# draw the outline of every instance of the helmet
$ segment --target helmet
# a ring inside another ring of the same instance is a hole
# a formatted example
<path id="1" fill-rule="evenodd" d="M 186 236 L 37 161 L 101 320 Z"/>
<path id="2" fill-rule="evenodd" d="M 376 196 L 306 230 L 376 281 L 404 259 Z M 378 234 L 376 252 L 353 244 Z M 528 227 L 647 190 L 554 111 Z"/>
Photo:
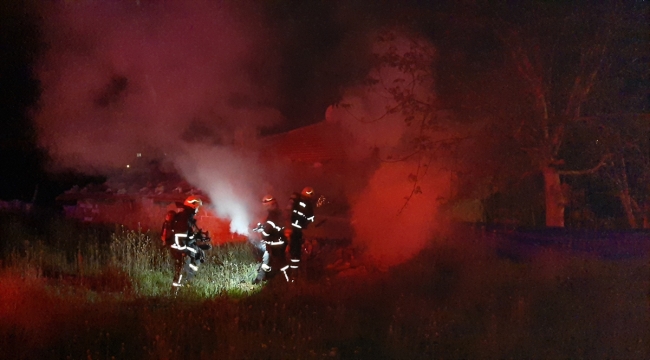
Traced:
<path id="1" fill-rule="evenodd" d="M 271 195 L 267 195 L 263 197 L 262 202 L 264 206 L 273 206 L 277 205 L 277 202 L 275 198 Z"/>
<path id="2" fill-rule="evenodd" d="M 196 196 L 194 195 L 190 195 L 184 202 L 184 206 L 197 210 L 201 205 L 202 207 L 202 200 Z"/>
<path id="3" fill-rule="evenodd" d="M 302 190 L 301 195 L 306 197 L 308 198 L 310 198 L 313 196 L 314 190 L 312 187 L 306 187 Z"/>

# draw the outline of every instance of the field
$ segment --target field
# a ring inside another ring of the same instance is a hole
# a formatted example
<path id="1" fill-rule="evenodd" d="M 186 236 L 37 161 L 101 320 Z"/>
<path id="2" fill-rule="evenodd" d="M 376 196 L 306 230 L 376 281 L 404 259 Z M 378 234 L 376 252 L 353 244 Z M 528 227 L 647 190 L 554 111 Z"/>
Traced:
<path id="1" fill-rule="evenodd" d="M 277 280 L 260 286 L 249 285 L 256 268 L 256 256 L 246 243 L 214 247 L 192 286 L 174 296 L 170 291 L 171 265 L 155 234 L 112 228 L 91 228 L 56 218 L 2 214 L 0 236 L 2 263 L 0 270 L 0 355 L 14 359 L 181 359 L 650 359 L 650 257 L 648 233 L 495 232 L 461 229 L 435 239 L 412 260 L 387 270 L 354 257 L 350 266 L 334 268 L 337 254 L 349 248 L 346 244 L 325 244 L 309 261 L 309 273 L 299 282 L 291 284 Z"/>

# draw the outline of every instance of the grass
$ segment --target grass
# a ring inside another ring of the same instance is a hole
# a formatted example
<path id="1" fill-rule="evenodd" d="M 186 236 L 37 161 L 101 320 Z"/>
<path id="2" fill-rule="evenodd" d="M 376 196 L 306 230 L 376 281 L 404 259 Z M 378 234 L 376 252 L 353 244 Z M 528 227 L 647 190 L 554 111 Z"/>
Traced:
<path id="1" fill-rule="evenodd" d="M 170 294 L 173 269 L 172 262 L 167 249 L 161 249 L 158 240 L 153 240 L 151 234 L 121 229 L 112 235 L 110 246 L 110 253 L 109 266 L 116 268 L 128 276 L 132 281 L 133 295 L 140 297 L 165 296 Z M 246 244 L 227 244 L 215 249 L 200 268 L 199 274 L 193 281 L 190 288 L 184 289 L 184 293 L 189 293 L 200 298 L 209 298 L 222 295 L 226 295 L 235 297 L 250 294 L 252 290 L 248 287 L 242 286 L 242 282 L 248 284 L 257 266 L 255 257 Z"/>
<path id="2" fill-rule="evenodd" d="M 167 249 L 162 248 L 156 234 L 130 230 L 120 226 L 108 231 L 104 228 L 94 228 L 80 225 L 74 226 L 69 222 L 59 219 L 44 225 L 50 229 L 45 232 L 39 232 L 23 219 L 17 216 L 9 216 L 4 222 L 5 233 L 1 236 L 7 240 L 3 258 L 4 267 L 25 278 L 41 278 L 61 284 L 72 285 L 97 293 L 93 297 L 109 294 L 113 296 L 119 295 L 125 299 L 169 296 L 173 272 L 172 260 Z M 192 285 L 186 292 L 203 299 L 223 295 L 234 297 L 248 295 L 254 290 L 247 286 L 242 286 L 241 282 L 250 283 L 257 267 L 256 258 L 245 243 L 223 245 L 213 250 Z"/>
<path id="3" fill-rule="evenodd" d="M 274 282 L 261 286 L 250 286 L 258 262 L 247 244 L 229 244 L 213 248 L 190 288 L 173 297 L 170 293 L 171 263 L 167 253 L 159 247 L 156 234 L 130 231 L 120 227 L 98 229 L 54 219 L 37 221 L 7 214 L 1 218 L 2 262 L 0 273 L 0 349 L 14 358 L 139 359 L 215 358 L 224 359 L 540 359 L 556 358 L 589 359 L 646 359 L 650 353 L 650 259 L 646 253 L 616 261 L 544 247 L 537 255 L 519 261 L 500 256 L 496 239 L 479 235 L 457 234 L 437 239 L 414 259 L 385 271 L 368 271 L 355 276 L 341 276 L 315 268 L 309 274 L 312 281 L 292 284 Z M 327 265 L 312 258 L 310 264 Z"/>

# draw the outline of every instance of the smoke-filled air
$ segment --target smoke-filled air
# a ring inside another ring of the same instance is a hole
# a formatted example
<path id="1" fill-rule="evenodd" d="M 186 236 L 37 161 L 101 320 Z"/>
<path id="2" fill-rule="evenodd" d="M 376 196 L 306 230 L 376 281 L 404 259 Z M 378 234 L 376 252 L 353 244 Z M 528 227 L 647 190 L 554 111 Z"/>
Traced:
<path id="1" fill-rule="evenodd" d="M 272 173 L 260 164 L 254 144 L 262 131 L 291 122 L 299 125 L 300 120 L 286 118 L 279 106 L 288 102 L 277 83 L 287 70 L 277 49 L 278 29 L 261 10 L 262 5 L 243 2 L 223 2 L 193 0 L 166 2 L 57 2 L 49 6 L 44 17 L 44 37 L 47 45 L 36 70 L 43 91 L 33 115 L 39 131 L 39 141 L 54 159 L 53 170 L 70 169 L 91 174 L 101 174 L 110 169 L 124 167 L 136 154 L 169 162 L 193 185 L 206 192 L 217 215 L 231 220 L 231 232 L 246 233 L 259 209 L 259 199 L 268 188 L 285 190 L 282 167 Z M 434 218 L 439 200 L 448 190 L 447 176 L 429 159 L 415 156 L 399 162 L 389 161 L 380 162 L 374 174 L 370 175 L 365 190 L 347 194 L 351 203 L 355 242 L 368 249 L 371 256 L 390 264 L 407 259 L 423 246 L 436 229 Z M 382 86 L 405 75 L 385 67 L 368 74 L 383 79 L 373 87 L 347 85 L 339 90 L 339 104 L 350 104 L 345 107 L 330 107 L 326 120 L 341 123 L 355 138 L 347 152 L 353 162 L 376 156 L 384 160 L 402 157 L 407 149 L 404 139 L 418 129 L 405 124 L 399 113 L 384 115 L 391 104 Z M 373 45 L 377 32 L 365 31 L 353 39 L 343 39 L 337 54 L 343 58 L 365 58 L 367 48 L 377 52 L 387 51 L 386 44 Z M 417 92 L 426 101 L 435 99 L 432 76 Z M 402 51 L 408 50 L 408 44 L 397 37 L 392 44 Z M 360 54 L 341 53 L 359 42 L 367 45 L 354 47 Z M 433 62 L 435 52 L 429 44 L 423 45 Z"/>
<path id="2" fill-rule="evenodd" d="M 441 159 L 436 159 L 424 151 L 419 151 L 408 141 L 417 135 L 439 137 L 447 135 L 443 133 L 428 133 L 418 124 L 425 119 L 416 118 L 408 125 L 401 111 L 395 112 L 388 111 L 399 106 L 387 89 L 398 83 L 413 90 L 413 95 L 424 103 L 435 104 L 435 86 L 432 74 L 416 72 L 419 80 L 413 83 L 409 80 L 411 76 L 394 66 L 380 66 L 371 72 L 370 77 L 379 81 L 374 85 L 352 88 L 347 91 L 338 107 L 328 109 L 328 121 L 339 122 L 352 133 L 355 139 L 352 150 L 353 157 L 366 157 L 375 156 L 379 158 L 379 166 L 370 177 L 367 187 L 362 192 L 350 194 L 350 201 L 352 205 L 352 225 L 355 231 L 355 241 L 366 249 L 371 258 L 387 266 L 403 262 L 421 250 L 437 231 L 442 230 L 437 219 L 439 203 L 450 195 L 450 176 Z M 389 50 L 400 56 L 416 48 L 429 69 L 435 59 L 435 49 L 423 39 L 393 31 L 391 39 L 373 44 L 373 53 L 383 55 Z"/>
<path id="3" fill-rule="evenodd" d="M 0 149 L 4 181 L 0 191 L 0 359 L 50 359 L 650 359 L 650 110 L 648 106 L 648 21 L 650 1 L 222 0 L 0 0 Z"/>
<path id="4" fill-rule="evenodd" d="M 233 230 L 241 231 L 246 228 L 244 214 L 250 211 L 255 179 L 259 179 L 255 158 L 235 149 L 255 140 L 260 129 L 281 123 L 284 117 L 272 107 L 276 93 L 272 82 L 260 82 L 250 77 L 251 70 L 274 60 L 266 36 L 254 11 L 228 2 L 196 1 L 154 2 L 113 1 L 109 2 L 58 2 L 47 10 L 44 33 L 48 48 L 41 60 L 37 71 L 43 89 L 35 116 L 42 145 L 48 149 L 58 168 L 101 174 L 109 169 L 124 167 L 138 153 L 149 159 L 161 158 L 174 164 L 193 185 L 206 191 L 214 202 L 218 214 L 234 220 Z M 274 69 L 268 66 L 265 77 L 272 80 Z"/>

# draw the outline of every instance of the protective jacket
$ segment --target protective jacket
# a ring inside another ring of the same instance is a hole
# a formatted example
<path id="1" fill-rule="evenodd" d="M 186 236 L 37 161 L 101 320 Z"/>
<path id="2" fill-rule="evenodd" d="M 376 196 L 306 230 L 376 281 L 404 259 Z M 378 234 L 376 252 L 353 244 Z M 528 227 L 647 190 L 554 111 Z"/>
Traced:
<path id="1" fill-rule="evenodd" d="M 289 267 L 291 271 L 291 277 L 294 278 L 298 275 L 298 269 L 299 269 L 302 256 L 302 248 L 304 241 L 303 236 L 303 232 L 314 220 L 314 211 L 311 199 L 304 196 L 300 193 L 294 193 L 290 198 L 288 209 L 290 210 L 290 225 L 291 227 L 289 239 L 289 253 L 291 258 Z"/>
<path id="2" fill-rule="evenodd" d="M 283 267 L 286 263 L 285 256 L 285 252 L 287 244 L 284 234 L 284 227 L 281 226 L 282 222 L 282 213 L 277 207 L 268 210 L 267 216 L 263 223 L 259 223 L 255 230 L 261 234 L 261 242 L 264 247 L 262 262 L 258 270 L 258 274 L 253 284 L 259 283 L 267 278 L 274 277 Z"/>
<path id="3" fill-rule="evenodd" d="M 281 213 L 279 209 L 271 209 L 268 213 L 267 217 L 265 221 L 261 226 L 262 241 L 267 245 L 274 246 L 280 246 L 285 244 L 283 237 L 283 230 L 285 228 L 281 226 Z"/>
<path id="4" fill-rule="evenodd" d="M 174 235 L 174 244 L 172 244 L 171 248 L 190 256 L 193 260 L 197 261 L 202 260 L 202 251 L 198 247 L 196 243 L 201 232 L 197 225 L 195 217 L 195 210 L 188 207 L 184 207 L 183 211 L 179 212 L 175 217 L 173 221 L 172 228 Z"/>
<path id="5" fill-rule="evenodd" d="M 289 208 L 291 212 L 290 216 L 292 229 L 294 230 L 298 229 L 302 230 L 306 229 L 314 220 L 314 212 L 313 205 L 311 200 L 303 196 L 299 193 L 295 193 L 290 197 Z"/>
<path id="6" fill-rule="evenodd" d="M 180 287 L 184 281 L 188 281 L 192 279 L 198 270 L 200 262 L 202 262 L 204 254 L 197 244 L 198 237 L 200 236 L 201 232 L 196 223 L 195 216 L 196 210 L 186 206 L 184 206 L 183 210 L 175 215 L 172 224 L 171 228 L 174 235 L 174 242 L 171 246 L 171 252 L 174 259 L 175 266 L 173 286 Z"/>

